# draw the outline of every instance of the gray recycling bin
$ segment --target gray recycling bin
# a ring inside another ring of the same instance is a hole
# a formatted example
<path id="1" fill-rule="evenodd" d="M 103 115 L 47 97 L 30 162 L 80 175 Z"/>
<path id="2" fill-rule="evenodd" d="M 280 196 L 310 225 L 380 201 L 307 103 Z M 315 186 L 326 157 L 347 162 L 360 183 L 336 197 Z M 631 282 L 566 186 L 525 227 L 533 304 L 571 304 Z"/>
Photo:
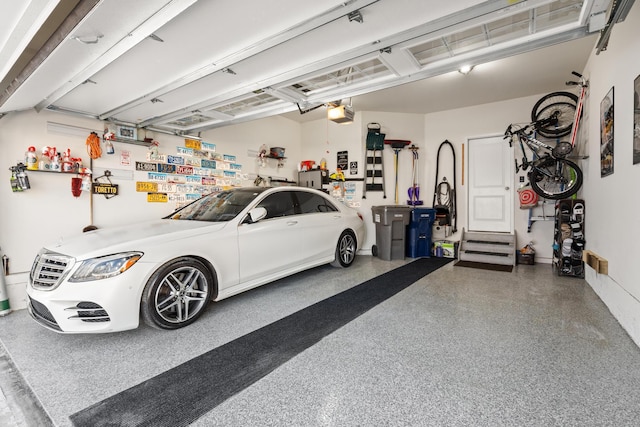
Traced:
<path id="1" fill-rule="evenodd" d="M 406 227 L 410 221 L 410 217 L 413 207 L 409 206 L 394 205 L 388 206 L 372 206 L 373 220 L 376 226 L 376 244 L 372 248 L 372 254 L 384 260 L 405 259 L 405 245 Z"/>

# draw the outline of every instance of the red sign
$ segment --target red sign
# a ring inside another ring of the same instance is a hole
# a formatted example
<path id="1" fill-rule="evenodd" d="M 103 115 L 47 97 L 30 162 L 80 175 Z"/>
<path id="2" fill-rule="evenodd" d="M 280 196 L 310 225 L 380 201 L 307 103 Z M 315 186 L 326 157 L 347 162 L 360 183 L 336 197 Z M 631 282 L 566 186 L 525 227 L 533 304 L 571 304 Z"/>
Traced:
<path id="1" fill-rule="evenodd" d="M 193 173 L 194 168 L 192 166 L 188 166 L 180 165 L 182 166 L 177 166 L 176 171 L 177 174 L 186 175 L 192 175 Z"/>

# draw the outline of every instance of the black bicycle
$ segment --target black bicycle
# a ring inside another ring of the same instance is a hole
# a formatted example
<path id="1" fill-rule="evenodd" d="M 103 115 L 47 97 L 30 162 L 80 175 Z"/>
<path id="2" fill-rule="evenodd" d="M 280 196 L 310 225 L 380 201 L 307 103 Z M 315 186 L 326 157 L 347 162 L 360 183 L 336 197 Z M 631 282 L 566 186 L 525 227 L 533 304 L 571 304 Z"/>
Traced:
<path id="1" fill-rule="evenodd" d="M 554 147 L 535 138 L 533 133 L 541 123 L 533 122 L 522 126 L 510 124 L 505 132 L 505 139 L 508 138 L 510 146 L 517 139 L 523 156 L 520 164 L 515 159 L 516 172 L 529 169 L 528 176 L 532 189 L 541 197 L 554 200 L 567 198 L 578 192 L 583 182 L 583 173 L 577 164 L 565 158 L 574 149 L 569 142 L 558 142 Z M 535 154 L 531 160 L 527 155 L 525 144 Z"/>
<path id="2" fill-rule="evenodd" d="M 588 83 L 579 72 L 571 72 L 579 80 L 566 82 L 567 85 L 580 87 L 580 95 L 562 91 L 548 94 L 541 98 L 534 106 L 531 113 L 532 122 L 525 125 L 510 125 L 505 132 L 505 138 L 509 138 L 510 147 L 516 138 L 523 154 L 521 163 L 515 160 L 516 171 L 531 169 L 527 174 L 532 188 L 538 195 L 548 199 L 562 199 L 567 198 L 577 193 L 583 184 L 583 174 L 578 165 L 566 158 L 573 150 L 577 141 L 578 130 Z M 559 140 L 558 139 L 571 133 L 570 142 L 559 141 L 553 146 L 537 139 L 534 135 L 538 134 L 546 138 Z M 528 159 L 525 145 L 531 150 L 534 158 Z"/>

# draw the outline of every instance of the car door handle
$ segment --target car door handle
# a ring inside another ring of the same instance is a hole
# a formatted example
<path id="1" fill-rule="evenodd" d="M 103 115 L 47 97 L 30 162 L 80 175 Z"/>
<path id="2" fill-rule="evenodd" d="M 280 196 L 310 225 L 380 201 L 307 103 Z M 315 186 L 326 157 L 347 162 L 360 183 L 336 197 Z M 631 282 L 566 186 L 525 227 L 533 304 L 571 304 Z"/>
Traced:
<path id="1" fill-rule="evenodd" d="M 291 220 L 292 221 L 287 221 L 287 223 L 285 223 L 289 226 L 292 226 L 297 224 L 299 222 L 295 221 Z"/>

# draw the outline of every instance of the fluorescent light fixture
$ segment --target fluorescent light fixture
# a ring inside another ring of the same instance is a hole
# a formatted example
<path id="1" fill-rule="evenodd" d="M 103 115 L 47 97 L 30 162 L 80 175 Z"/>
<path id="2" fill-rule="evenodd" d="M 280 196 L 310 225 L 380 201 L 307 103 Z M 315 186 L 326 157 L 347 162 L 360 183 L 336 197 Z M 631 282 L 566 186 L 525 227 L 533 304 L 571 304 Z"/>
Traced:
<path id="1" fill-rule="evenodd" d="M 354 113 L 353 109 L 349 106 L 343 105 L 327 109 L 327 115 L 328 119 L 334 122 L 339 123 L 351 123 L 354 117 Z"/>

